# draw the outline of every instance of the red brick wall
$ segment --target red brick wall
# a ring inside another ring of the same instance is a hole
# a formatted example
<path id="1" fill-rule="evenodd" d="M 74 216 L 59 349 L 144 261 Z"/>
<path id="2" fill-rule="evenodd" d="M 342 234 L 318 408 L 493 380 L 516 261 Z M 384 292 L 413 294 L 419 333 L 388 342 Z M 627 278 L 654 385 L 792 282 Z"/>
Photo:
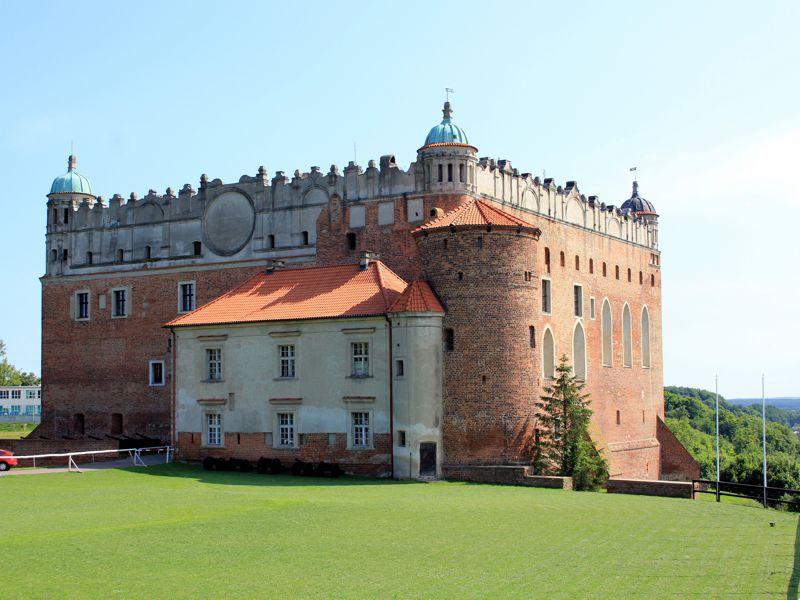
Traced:
<path id="1" fill-rule="evenodd" d="M 36 435 L 77 436 L 73 426 L 74 413 L 84 413 L 86 436 L 104 436 L 110 433 L 111 413 L 122 413 L 124 434 L 140 434 L 169 441 L 171 417 L 172 354 L 169 348 L 170 332 L 162 325 L 177 316 L 178 281 L 196 281 L 196 305 L 205 303 L 242 282 L 260 268 L 251 266 L 193 271 L 134 271 L 113 276 L 90 278 L 44 278 L 42 293 L 42 351 L 43 419 Z M 91 290 L 90 321 L 74 321 L 73 295 L 79 290 Z M 112 288 L 129 287 L 127 318 L 112 318 Z M 164 360 L 166 385 L 155 388 L 149 385 L 149 360 Z M 106 294 L 106 309 L 99 309 L 99 294 Z"/>
<path id="2" fill-rule="evenodd" d="M 657 430 L 661 453 L 661 479 L 671 480 L 688 481 L 695 479 L 700 479 L 700 466 L 668 428 L 660 417 Z"/>
<path id="3" fill-rule="evenodd" d="M 400 276 L 408 281 L 420 275 L 420 266 L 416 244 L 410 232 L 424 223 L 435 219 L 431 215 L 431 209 L 439 208 L 446 212 L 471 199 L 470 196 L 458 194 L 432 194 L 424 196 L 402 196 L 394 199 L 394 224 L 378 225 L 378 202 L 358 203 L 344 203 L 337 196 L 333 196 L 328 207 L 324 207 L 317 222 L 317 255 L 319 264 L 332 264 L 357 261 L 361 250 L 366 250 L 378 253 L 381 260 Z M 353 204 L 364 204 L 366 212 L 366 226 L 362 228 L 350 228 L 349 206 Z M 423 198 L 423 208 L 424 220 L 408 223 L 407 200 Z M 346 233 L 356 233 L 356 250 L 348 250 Z"/>
<path id="4" fill-rule="evenodd" d="M 498 464 L 530 460 L 534 424 L 532 418 L 538 398 L 537 378 L 539 363 L 537 351 L 530 346 L 529 326 L 537 323 L 540 311 L 534 280 L 527 281 L 524 273 L 536 270 L 537 248 L 535 239 L 531 234 L 495 229 L 476 228 L 465 231 L 434 230 L 417 238 L 424 274 L 447 308 L 442 327 L 454 329 L 454 350 L 443 354 L 443 455 L 447 464 Z"/>
<path id="5" fill-rule="evenodd" d="M 302 434 L 304 439 L 302 445 L 295 449 L 277 449 L 265 443 L 265 433 L 247 433 L 225 432 L 224 447 L 214 448 L 201 446 L 201 432 L 180 432 L 176 459 L 181 460 L 201 460 L 206 457 L 237 458 L 255 462 L 262 457 L 280 459 L 284 467 L 290 467 L 296 458 L 306 462 L 335 462 L 347 473 L 351 474 L 377 476 L 391 476 L 391 434 L 374 434 L 374 449 L 347 450 L 347 434 L 337 432 L 335 445 L 329 445 L 329 434 Z"/>

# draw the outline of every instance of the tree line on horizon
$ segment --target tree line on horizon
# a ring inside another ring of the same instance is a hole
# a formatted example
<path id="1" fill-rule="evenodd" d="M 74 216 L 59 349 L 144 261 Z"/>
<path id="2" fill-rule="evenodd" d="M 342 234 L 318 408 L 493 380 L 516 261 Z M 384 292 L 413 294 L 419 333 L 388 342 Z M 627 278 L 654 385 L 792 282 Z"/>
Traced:
<path id="1" fill-rule="evenodd" d="M 665 412 L 665 423 L 699 464 L 702 478 L 716 480 L 716 453 L 715 392 L 687 387 L 668 386 L 664 388 Z M 719 395 L 720 467 L 720 480 L 755 485 L 763 485 L 762 425 L 761 407 L 756 405 L 742 406 L 732 404 Z M 791 427 L 800 423 L 800 411 L 767 407 L 766 441 L 767 449 L 767 477 L 769 486 L 800 489 L 800 441 Z"/>
<path id="2" fill-rule="evenodd" d="M 7 386 L 37 386 L 41 384 L 41 378 L 33 372 L 25 372 L 16 368 L 16 367 L 8 362 L 5 342 L 0 339 L 0 385 Z"/>

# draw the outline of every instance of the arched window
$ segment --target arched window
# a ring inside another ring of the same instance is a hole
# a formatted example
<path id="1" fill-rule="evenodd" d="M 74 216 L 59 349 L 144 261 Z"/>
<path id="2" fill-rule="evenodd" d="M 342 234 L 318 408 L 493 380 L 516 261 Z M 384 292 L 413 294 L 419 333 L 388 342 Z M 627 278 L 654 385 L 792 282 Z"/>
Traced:
<path id="1" fill-rule="evenodd" d="M 626 302 L 623 308 L 622 322 L 623 350 L 623 367 L 632 367 L 632 342 L 631 319 L 631 313 L 630 308 Z"/>
<path id="2" fill-rule="evenodd" d="M 613 366 L 613 348 L 612 325 L 612 315 L 608 299 L 604 299 L 601 313 L 602 329 L 602 364 L 609 367 Z"/>
<path id="3" fill-rule="evenodd" d="M 542 349 L 543 355 L 543 359 L 542 363 L 543 367 L 543 376 L 546 378 L 555 379 L 555 342 L 551 330 L 546 327 L 543 337 Z"/>
<path id="4" fill-rule="evenodd" d="M 650 325 L 649 312 L 646 306 L 642 308 L 641 323 L 641 342 L 642 362 L 642 366 L 646 368 L 651 368 L 650 343 Z"/>
<path id="5" fill-rule="evenodd" d="M 573 335 L 573 371 L 577 379 L 582 381 L 586 379 L 586 349 L 585 334 L 581 323 L 577 321 Z"/>

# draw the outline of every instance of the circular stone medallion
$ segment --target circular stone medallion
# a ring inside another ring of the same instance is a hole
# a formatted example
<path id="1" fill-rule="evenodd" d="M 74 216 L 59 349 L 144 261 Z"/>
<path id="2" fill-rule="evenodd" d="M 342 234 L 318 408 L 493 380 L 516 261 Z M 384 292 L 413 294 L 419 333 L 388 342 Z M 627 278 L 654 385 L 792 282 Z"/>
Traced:
<path id="1" fill-rule="evenodd" d="M 255 210 L 249 198 L 242 193 L 235 191 L 227 191 L 212 200 L 206 208 L 203 223 L 203 227 L 207 245 L 214 252 L 219 255 L 227 256 L 235 254 L 241 250 L 251 238 L 255 223 Z"/>

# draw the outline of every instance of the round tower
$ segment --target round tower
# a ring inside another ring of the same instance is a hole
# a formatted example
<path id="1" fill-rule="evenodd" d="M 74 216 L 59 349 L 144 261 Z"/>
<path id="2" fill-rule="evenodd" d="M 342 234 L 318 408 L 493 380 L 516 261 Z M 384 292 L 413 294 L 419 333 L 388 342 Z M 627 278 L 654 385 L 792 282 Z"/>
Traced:
<path id="1" fill-rule="evenodd" d="M 418 228 L 415 232 L 423 273 L 445 305 L 443 375 L 443 465 L 473 465 L 529 463 L 534 442 L 536 403 L 539 395 L 538 376 L 540 363 L 536 329 L 541 307 L 536 269 L 539 229 L 486 201 L 475 199 Z"/>
<path id="2" fill-rule="evenodd" d="M 423 188 L 426 192 L 475 192 L 477 188 L 475 170 L 477 162 L 477 148 L 470 145 L 465 131 L 453 122 L 451 105 L 449 101 L 444 103 L 442 122 L 433 127 L 427 135 L 424 146 L 418 150 L 417 163 L 422 166 Z"/>
<path id="3" fill-rule="evenodd" d="M 47 212 L 47 253 L 46 270 L 47 274 L 62 274 L 69 257 L 70 248 L 68 248 L 63 234 L 70 228 L 73 220 L 73 214 L 78 208 L 82 202 L 86 201 L 91 208 L 97 201 L 88 179 L 76 171 L 76 155 L 70 155 L 68 159 L 68 171 L 54 180 L 48 195 Z"/>

